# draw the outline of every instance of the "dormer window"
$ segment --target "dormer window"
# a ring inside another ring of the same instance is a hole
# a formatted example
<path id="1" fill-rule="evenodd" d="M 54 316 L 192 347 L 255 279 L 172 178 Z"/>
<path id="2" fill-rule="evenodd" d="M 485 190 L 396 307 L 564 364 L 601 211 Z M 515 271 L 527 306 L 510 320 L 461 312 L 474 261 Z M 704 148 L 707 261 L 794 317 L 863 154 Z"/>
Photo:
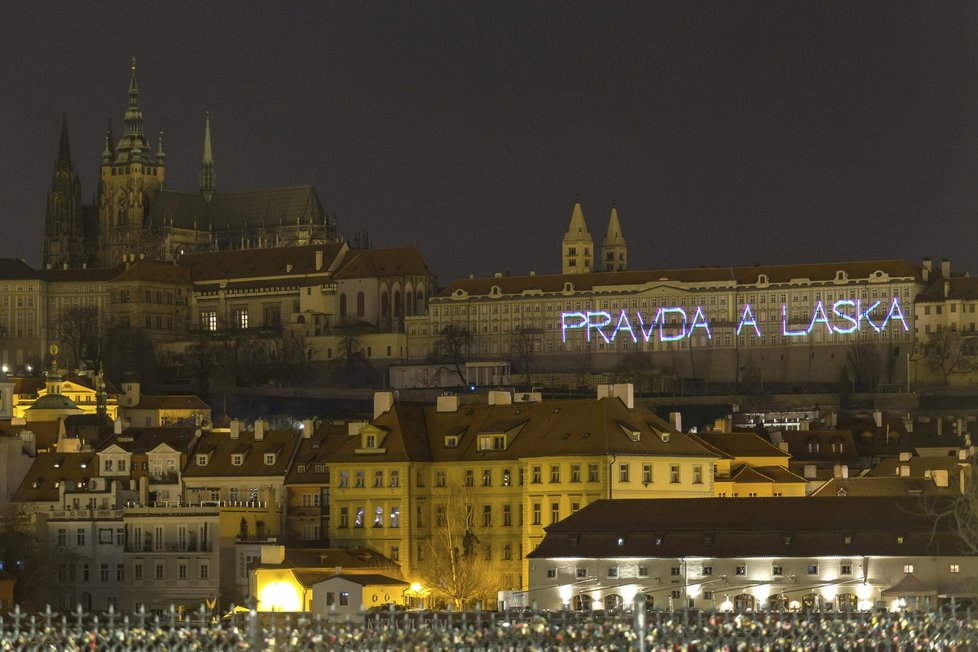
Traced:
<path id="1" fill-rule="evenodd" d="M 297 473 L 305 473 L 306 471 L 306 465 L 300 464 L 299 466 L 298 464 L 296 469 Z"/>
<path id="2" fill-rule="evenodd" d="M 457 435 L 450 435 L 445 437 L 445 448 L 456 448 L 458 445 L 459 439 Z"/>
<path id="3" fill-rule="evenodd" d="M 232 454 L 231 461 L 232 465 L 237 466 L 241 466 L 243 463 L 243 454 Z"/>
<path id="4" fill-rule="evenodd" d="M 376 436 L 373 434 L 365 434 L 364 437 L 364 448 L 376 448 Z"/>
<path id="5" fill-rule="evenodd" d="M 502 434 L 496 434 L 494 435 L 479 435 L 478 449 L 481 451 L 496 450 L 506 450 L 506 436 Z"/>
<path id="6" fill-rule="evenodd" d="M 206 466 L 208 463 L 208 454 L 198 454 L 197 457 L 197 466 Z"/>
<path id="7" fill-rule="evenodd" d="M 265 453 L 264 456 L 264 461 L 265 465 L 274 465 L 276 460 L 276 455 L 273 453 Z"/>

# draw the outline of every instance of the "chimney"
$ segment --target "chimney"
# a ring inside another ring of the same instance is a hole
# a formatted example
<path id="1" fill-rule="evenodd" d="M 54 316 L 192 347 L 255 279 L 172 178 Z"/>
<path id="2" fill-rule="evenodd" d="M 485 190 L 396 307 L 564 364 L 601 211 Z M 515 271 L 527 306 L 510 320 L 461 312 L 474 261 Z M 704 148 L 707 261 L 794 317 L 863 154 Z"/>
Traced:
<path id="1" fill-rule="evenodd" d="M 262 545 L 260 549 L 260 559 L 262 564 L 280 564 L 284 562 L 285 550 L 285 545 Z"/>
<path id="2" fill-rule="evenodd" d="M 488 405 L 492 406 L 497 405 L 508 405 L 512 404 L 512 395 L 509 391 L 495 390 L 488 391 Z"/>
<path id="3" fill-rule="evenodd" d="M 241 428 L 241 422 L 237 419 L 232 419 L 230 425 L 230 439 L 235 440 L 239 439 Z"/>
<path id="4" fill-rule="evenodd" d="M 389 391 L 374 392 L 374 401 L 373 418 L 376 419 L 381 415 L 391 410 L 394 404 L 394 393 Z"/>
<path id="5" fill-rule="evenodd" d="M 254 441 L 263 441 L 266 429 L 266 423 L 264 419 L 260 418 L 254 422 Z"/>
<path id="6" fill-rule="evenodd" d="M 931 476 L 934 481 L 935 486 L 945 488 L 949 486 L 949 474 L 947 469 L 933 469 L 931 472 Z"/>
<path id="7" fill-rule="evenodd" d="M 302 439 L 310 439 L 314 433 L 315 427 L 315 423 L 313 419 L 306 419 L 302 421 Z"/>
<path id="8" fill-rule="evenodd" d="M 842 479 L 842 465 L 836 463 L 833 467 L 833 478 L 838 479 Z"/>
<path id="9" fill-rule="evenodd" d="M 36 437 L 34 432 L 29 430 L 24 430 L 19 433 L 19 436 L 22 442 L 24 452 L 31 456 L 36 456 Z"/>
<path id="10" fill-rule="evenodd" d="M 910 464 L 900 464 L 899 469 L 899 477 L 910 477 Z"/>
<path id="11" fill-rule="evenodd" d="M 873 410 L 873 419 L 876 426 L 879 429 L 882 425 L 882 414 L 880 410 Z"/>
<path id="12" fill-rule="evenodd" d="M 315 271 L 321 271 L 323 267 L 323 258 L 324 258 L 322 249 L 315 252 Z"/>
<path id="13" fill-rule="evenodd" d="M 944 280 L 943 287 L 943 295 L 945 299 L 949 297 L 950 291 L 950 281 L 948 280 Z"/>
<path id="14" fill-rule="evenodd" d="M 113 423 L 113 430 L 115 435 L 119 435 L 122 434 L 124 427 L 124 420 L 121 416 L 117 416 Z"/>
<path id="15" fill-rule="evenodd" d="M 459 399 L 457 395 L 451 394 L 445 394 L 437 397 L 436 402 L 436 412 L 441 413 L 457 412 L 459 405 Z"/>
<path id="16" fill-rule="evenodd" d="M 779 450 L 784 453 L 789 453 L 789 447 L 788 442 L 784 441 L 780 441 L 777 445 Z"/>
<path id="17" fill-rule="evenodd" d="M 669 415 L 669 420 L 672 426 L 679 432 L 683 432 L 682 427 L 682 417 L 680 412 L 671 412 Z"/>
<path id="18" fill-rule="evenodd" d="M 910 462 L 912 455 L 912 453 L 908 451 L 903 451 L 899 453 L 899 460 L 901 463 Z"/>
<path id="19" fill-rule="evenodd" d="M 927 282 L 930 278 L 930 274 L 932 271 L 932 259 L 928 257 L 923 259 L 921 273 L 923 281 Z"/>
<path id="20" fill-rule="evenodd" d="M 944 279 L 947 280 L 951 278 L 951 274 L 950 261 L 948 258 L 943 258 L 941 262 L 941 274 Z"/>
<path id="21" fill-rule="evenodd" d="M 803 473 L 805 479 L 811 480 L 816 479 L 817 475 L 817 469 L 816 465 L 812 464 L 808 464 L 804 466 Z"/>
<path id="22" fill-rule="evenodd" d="M 849 472 L 848 465 L 841 465 L 841 475 L 842 479 L 848 479 L 849 475 Z"/>
<path id="23" fill-rule="evenodd" d="M 600 399 L 608 397 L 614 397 L 620 399 L 628 409 L 634 409 L 634 386 L 630 383 L 621 383 L 617 384 L 601 384 L 597 385 L 597 398 Z"/>

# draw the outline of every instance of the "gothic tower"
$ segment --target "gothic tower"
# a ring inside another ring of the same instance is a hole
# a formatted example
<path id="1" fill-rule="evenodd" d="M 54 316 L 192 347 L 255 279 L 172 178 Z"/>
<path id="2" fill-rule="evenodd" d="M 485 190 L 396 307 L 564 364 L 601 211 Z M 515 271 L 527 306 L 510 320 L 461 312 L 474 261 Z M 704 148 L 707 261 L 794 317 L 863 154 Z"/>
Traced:
<path id="1" fill-rule="evenodd" d="M 99 207 L 99 239 L 98 254 L 100 267 L 118 266 L 124 254 L 144 253 L 153 258 L 163 258 L 159 235 L 147 222 L 150 206 L 165 184 L 165 158 L 162 151 L 162 136 L 155 160 L 151 155 L 150 146 L 143 132 L 143 118 L 139 103 L 139 95 L 136 79 L 135 57 L 131 63 L 131 77 L 128 95 L 128 106 L 125 114 L 123 135 L 113 147 L 111 138 L 107 138 L 101 169 Z"/>
<path id="2" fill-rule="evenodd" d="M 209 111 L 205 113 L 205 120 L 204 141 L 200 175 L 200 192 L 209 203 L 216 192 L 216 175 L 214 169 L 214 164 L 211 145 L 211 138 L 209 116 Z"/>
<path id="3" fill-rule="evenodd" d="M 627 248 L 625 240 L 622 234 L 617 210 L 613 203 L 607 229 L 602 248 L 602 264 L 604 271 L 625 271 L 627 267 Z"/>
<path id="4" fill-rule="evenodd" d="M 66 115 L 63 115 L 58 156 L 48 197 L 46 210 L 43 264 L 46 268 L 79 267 L 84 259 L 84 226 L 82 216 L 81 190 L 79 178 L 73 166 L 70 150 L 67 126 Z"/>
<path id="5" fill-rule="evenodd" d="M 562 274 L 588 273 L 592 271 L 593 265 L 592 261 L 593 241 L 586 224 L 581 204 L 576 201 L 568 228 L 563 237 L 562 250 Z"/>

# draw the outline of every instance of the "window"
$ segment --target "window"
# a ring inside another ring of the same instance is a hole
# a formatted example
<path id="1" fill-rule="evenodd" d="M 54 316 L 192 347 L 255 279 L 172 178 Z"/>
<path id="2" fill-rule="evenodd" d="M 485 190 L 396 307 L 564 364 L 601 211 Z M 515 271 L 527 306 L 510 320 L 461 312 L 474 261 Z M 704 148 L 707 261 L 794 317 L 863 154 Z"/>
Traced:
<path id="1" fill-rule="evenodd" d="M 642 480 L 643 484 L 647 485 L 653 482 L 652 464 L 644 464 L 642 471 Z"/>
<path id="2" fill-rule="evenodd" d="M 116 580 L 119 582 L 123 582 L 125 578 L 125 565 L 119 562 L 116 569 Z"/>
<path id="3" fill-rule="evenodd" d="M 680 466 L 677 464 L 671 464 L 670 467 L 670 483 L 675 484 L 680 483 Z"/>
<path id="4" fill-rule="evenodd" d="M 818 565 L 816 564 L 809 564 L 807 567 L 807 573 L 810 575 L 817 575 L 818 573 Z"/>
<path id="5" fill-rule="evenodd" d="M 197 455 L 197 465 L 200 466 L 206 466 L 208 462 L 208 456 L 205 454 L 200 454 L 202 455 Z"/>
<path id="6" fill-rule="evenodd" d="M 58 546 L 67 546 L 67 530 L 64 528 L 59 528 L 58 533 Z"/>
<path id="7" fill-rule="evenodd" d="M 735 574 L 739 576 L 747 575 L 746 574 L 746 567 L 743 565 L 738 565 L 735 569 Z"/>
<path id="8" fill-rule="evenodd" d="M 77 529 L 76 534 L 76 542 L 77 546 L 84 546 L 86 541 L 86 533 L 84 529 Z"/>
<path id="9" fill-rule="evenodd" d="M 209 568 L 208 563 L 201 561 L 199 569 L 199 579 L 209 579 Z"/>
<path id="10" fill-rule="evenodd" d="M 599 472 L 597 464 L 588 464 L 588 482 L 599 482 Z"/>
<path id="11" fill-rule="evenodd" d="M 552 568 L 548 568 L 546 571 L 546 577 L 549 578 L 556 578 L 557 574 L 557 573 L 556 569 Z"/>
<path id="12" fill-rule="evenodd" d="M 560 519 L 560 511 L 558 502 L 551 502 L 551 523 L 557 523 Z"/>
<path id="13" fill-rule="evenodd" d="M 375 471 L 375 476 L 373 486 L 375 488 L 382 488 L 384 485 L 383 472 L 384 471 L 380 470 Z"/>
<path id="14" fill-rule="evenodd" d="M 703 484 L 703 476 L 702 465 L 693 465 L 693 484 Z"/>
<path id="15" fill-rule="evenodd" d="M 104 460 L 104 471 L 111 472 L 113 469 L 113 460 L 109 459 L 105 459 L 107 460 Z"/>
<path id="16" fill-rule="evenodd" d="M 390 559 L 395 562 L 399 561 L 399 545 L 392 545 L 390 549 Z"/>
<path id="17" fill-rule="evenodd" d="M 390 473 L 389 486 L 394 488 L 399 487 L 399 470 L 391 470 Z"/>
<path id="18" fill-rule="evenodd" d="M 619 575 L 617 566 L 613 567 L 609 567 L 607 570 L 607 576 L 610 578 L 617 578 Z"/>
<path id="19" fill-rule="evenodd" d="M 492 473 L 491 469 L 484 469 L 482 479 L 482 486 L 487 487 L 492 487 Z"/>
<path id="20" fill-rule="evenodd" d="M 365 509 L 362 507 L 357 507 L 356 510 L 356 514 L 355 518 L 354 527 L 359 528 L 364 527 L 364 519 Z"/>
<path id="21" fill-rule="evenodd" d="M 363 488 L 365 485 L 365 471 L 359 470 L 361 471 L 356 471 L 355 480 L 355 488 Z"/>
<path id="22" fill-rule="evenodd" d="M 532 508 L 532 525 L 541 525 L 541 503 L 533 503 Z"/>
<path id="23" fill-rule="evenodd" d="M 242 330 L 249 328 L 248 315 L 248 310 L 245 306 L 241 308 L 234 308 L 231 312 L 231 321 L 233 328 Z"/>
<path id="24" fill-rule="evenodd" d="M 187 579 L 187 564 L 181 562 L 178 567 L 178 579 Z"/>
<path id="25" fill-rule="evenodd" d="M 275 453 L 266 453 L 264 456 L 264 461 L 265 465 L 275 465 Z"/>
<path id="26" fill-rule="evenodd" d="M 165 573 L 164 564 L 158 561 L 155 565 L 155 579 L 164 579 Z"/>
<path id="27" fill-rule="evenodd" d="M 339 487 L 344 488 L 349 487 L 349 472 L 344 470 L 339 473 Z"/>
<path id="28" fill-rule="evenodd" d="M 399 528 L 399 506 L 392 506 L 390 513 L 390 528 Z"/>
<path id="29" fill-rule="evenodd" d="M 483 506 L 483 527 L 490 527 L 492 524 L 492 510 L 491 505 L 487 504 Z"/>
<path id="30" fill-rule="evenodd" d="M 950 564 L 949 568 L 949 572 L 952 573 L 957 574 L 955 573 L 960 573 L 960 568 L 959 564 Z"/>
<path id="31" fill-rule="evenodd" d="M 339 592 L 339 602 L 340 606 L 349 606 L 349 592 Z"/>
<path id="32" fill-rule="evenodd" d="M 512 526 L 512 512 L 510 504 L 503 504 L 503 526 Z"/>
<path id="33" fill-rule="evenodd" d="M 649 571 L 648 566 L 638 566 L 638 576 L 641 577 L 645 578 L 649 577 Z"/>
<path id="34" fill-rule="evenodd" d="M 629 466 L 627 463 L 619 464 L 619 480 L 621 483 L 625 483 L 629 482 Z"/>
<path id="35" fill-rule="evenodd" d="M 343 528 L 348 528 L 348 507 L 340 507 L 339 514 L 339 523 L 338 527 Z"/>
<path id="36" fill-rule="evenodd" d="M 542 466 L 536 465 L 532 467 L 531 473 L 532 473 L 531 479 L 531 483 L 538 484 L 542 482 Z"/>
<path id="37" fill-rule="evenodd" d="M 231 458 L 232 465 L 237 466 L 241 466 L 243 463 L 243 454 L 232 454 L 232 460 Z"/>
<path id="38" fill-rule="evenodd" d="M 373 522 L 373 527 L 383 527 L 384 523 L 384 508 L 381 506 L 377 506 L 375 509 L 375 516 Z"/>
<path id="39" fill-rule="evenodd" d="M 701 575 L 704 576 L 712 576 L 713 572 L 713 567 L 711 566 L 703 566 L 701 570 Z"/>
<path id="40" fill-rule="evenodd" d="M 772 576 L 778 577 L 783 576 L 784 572 L 783 571 L 783 566 L 778 565 L 774 565 L 772 568 Z"/>
<path id="41" fill-rule="evenodd" d="M 143 567 L 141 563 L 135 563 L 133 569 L 134 573 L 134 577 L 137 581 L 143 579 Z"/>
<path id="42" fill-rule="evenodd" d="M 557 463 L 551 466 L 550 471 L 550 483 L 560 483 L 560 467 Z"/>
<path id="43" fill-rule="evenodd" d="M 106 563 L 102 563 L 100 566 L 100 582 L 109 582 L 109 565 Z"/>
<path id="44" fill-rule="evenodd" d="M 511 486 L 511 474 L 510 469 L 504 469 L 502 477 L 502 486 Z"/>
<path id="45" fill-rule="evenodd" d="M 466 487 L 470 487 L 474 486 L 474 473 L 472 469 L 466 469 L 464 476 L 464 484 Z"/>
<path id="46" fill-rule="evenodd" d="M 852 575 L 852 565 L 848 563 L 843 563 L 840 567 L 840 575 Z"/>
<path id="47" fill-rule="evenodd" d="M 581 470 L 579 464 L 572 464 L 570 468 L 570 482 L 575 483 L 581 483 Z"/>
<path id="48" fill-rule="evenodd" d="M 681 574 L 681 568 L 678 566 L 674 566 L 670 568 L 670 575 L 673 576 L 680 576 Z"/>
<path id="49" fill-rule="evenodd" d="M 904 573 L 911 574 L 914 572 L 914 565 L 912 564 L 907 564 L 905 565 L 904 566 Z"/>
<path id="50" fill-rule="evenodd" d="M 446 472 L 443 470 L 437 470 L 435 474 L 435 487 L 446 487 Z"/>

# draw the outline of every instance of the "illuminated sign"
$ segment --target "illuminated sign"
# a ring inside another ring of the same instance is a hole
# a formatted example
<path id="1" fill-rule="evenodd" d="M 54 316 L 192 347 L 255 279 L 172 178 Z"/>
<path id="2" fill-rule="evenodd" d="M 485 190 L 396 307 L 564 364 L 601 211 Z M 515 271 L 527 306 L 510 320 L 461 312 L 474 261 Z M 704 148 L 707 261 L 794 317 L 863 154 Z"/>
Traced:
<path id="1" fill-rule="evenodd" d="M 696 306 L 691 313 L 680 307 L 660 307 L 649 319 L 649 314 L 623 309 L 616 315 L 607 311 L 561 312 L 562 339 L 566 343 L 569 331 L 582 330 L 586 341 L 599 338 L 609 344 L 620 337 L 630 338 L 633 343 L 648 342 L 655 337 L 664 342 L 683 340 L 699 333 L 712 340 L 712 330 L 702 307 Z M 803 337 L 819 331 L 829 334 L 852 334 L 868 329 L 880 333 L 899 324 L 905 332 L 910 330 L 898 299 L 893 297 L 884 318 L 879 318 L 883 304 L 878 300 L 866 304 L 860 299 L 841 299 L 827 307 L 821 301 L 817 301 L 805 326 L 798 328 L 789 328 L 788 308 L 785 303 L 780 306 L 780 328 L 773 334 L 788 337 Z M 762 326 L 750 304 L 745 304 L 736 327 L 736 334 L 740 335 L 745 331 L 759 337 L 763 335 Z"/>

